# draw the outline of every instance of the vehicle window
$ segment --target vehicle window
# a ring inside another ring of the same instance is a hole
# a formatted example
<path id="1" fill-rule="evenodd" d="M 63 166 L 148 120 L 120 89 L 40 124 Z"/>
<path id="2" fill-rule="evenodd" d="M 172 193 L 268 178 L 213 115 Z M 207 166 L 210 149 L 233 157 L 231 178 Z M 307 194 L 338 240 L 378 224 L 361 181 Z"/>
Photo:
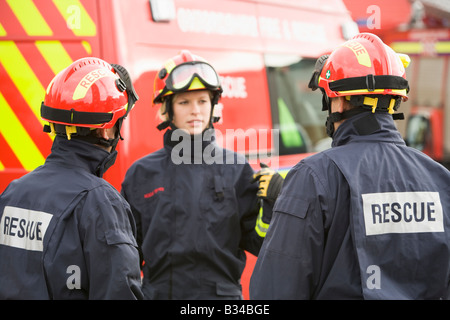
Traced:
<path id="1" fill-rule="evenodd" d="M 414 115 L 409 117 L 407 125 L 406 136 L 406 144 L 423 152 L 426 147 L 427 147 L 427 143 L 429 139 L 430 128 L 430 124 L 428 119 L 421 115 Z"/>
<path id="2" fill-rule="evenodd" d="M 331 140 L 326 134 L 325 124 L 327 113 L 322 111 L 321 94 L 317 91 L 312 91 L 307 87 L 315 64 L 316 59 L 298 59 L 295 62 L 284 65 L 271 66 L 266 64 L 271 105 L 272 115 L 273 127 L 280 130 L 279 137 L 280 155 L 310 152 L 317 152 L 331 147 Z"/>

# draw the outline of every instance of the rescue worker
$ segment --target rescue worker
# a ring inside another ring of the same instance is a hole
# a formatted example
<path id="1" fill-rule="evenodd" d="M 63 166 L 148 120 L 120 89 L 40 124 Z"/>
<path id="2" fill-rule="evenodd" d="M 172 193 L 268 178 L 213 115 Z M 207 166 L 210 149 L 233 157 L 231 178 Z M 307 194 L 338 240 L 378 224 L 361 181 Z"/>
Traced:
<path id="1" fill-rule="evenodd" d="M 161 131 L 169 127 L 164 134 L 164 147 L 138 160 L 130 167 L 122 184 L 122 193 L 130 204 L 135 217 L 138 230 L 137 240 L 143 254 L 143 291 L 146 299 L 242 299 L 240 278 L 246 263 L 245 249 L 254 255 L 258 254 L 273 208 L 269 203 L 278 194 L 283 180 L 280 175 L 270 168 L 264 168 L 256 174 L 242 155 L 220 148 L 215 140 L 213 123 L 218 120 L 213 114 L 214 105 L 218 102 L 222 92 L 219 77 L 214 68 L 203 59 L 187 50 L 182 50 L 179 54 L 168 60 L 154 78 L 154 104 L 161 104 L 159 112 L 163 121 L 158 127 Z M 263 216 L 259 216 L 259 198 L 265 202 Z"/>
<path id="2" fill-rule="evenodd" d="M 120 128 L 123 120 L 133 107 L 138 98 L 134 91 L 126 69 L 118 65 L 111 65 L 98 58 L 89 57 L 77 60 L 56 75 L 49 85 L 41 109 L 41 118 L 50 123 L 43 128 L 55 136 L 51 152 L 44 164 L 28 174 L 14 181 L 5 189 L 0 198 L 0 299 L 142 299 L 138 249 L 135 240 L 136 227 L 129 206 L 117 190 L 101 177 L 114 162 L 117 155 L 116 146 L 120 137 Z"/>
<path id="3" fill-rule="evenodd" d="M 405 73 L 409 58 L 397 54 L 372 33 L 361 33 L 337 48 L 329 55 L 318 59 L 310 84 L 311 89 L 320 88 L 323 94 L 323 109 L 329 112 L 326 125 L 328 134 L 332 137 L 332 148 L 302 160 L 289 172 L 274 208 L 273 218 L 252 275 L 250 285 L 250 299 L 448 299 L 450 272 L 450 174 L 448 170 L 422 153 L 406 146 L 393 121 L 400 103 L 406 100 L 409 88 Z"/>

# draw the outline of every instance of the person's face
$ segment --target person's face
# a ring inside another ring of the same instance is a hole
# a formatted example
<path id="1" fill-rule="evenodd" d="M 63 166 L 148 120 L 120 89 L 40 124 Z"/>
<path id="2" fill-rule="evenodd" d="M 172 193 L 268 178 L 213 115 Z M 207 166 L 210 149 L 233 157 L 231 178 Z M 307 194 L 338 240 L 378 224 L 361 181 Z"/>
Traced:
<path id="1" fill-rule="evenodd" d="M 173 110 L 173 123 L 177 128 L 182 129 L 192 134 L 198 134 L 208 127 L 210 119 L 211 109 L 211 99 L 208 90 L 198 90 L 194 91 L 189 91 L 181 93 L 175 95 L 172 102 Z"/>

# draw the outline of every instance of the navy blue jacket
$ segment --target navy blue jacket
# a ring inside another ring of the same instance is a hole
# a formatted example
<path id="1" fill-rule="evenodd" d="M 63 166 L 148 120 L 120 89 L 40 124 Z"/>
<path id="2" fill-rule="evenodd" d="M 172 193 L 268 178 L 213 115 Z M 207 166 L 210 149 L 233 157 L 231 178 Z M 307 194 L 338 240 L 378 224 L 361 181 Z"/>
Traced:
<path id="1" fill-rule="evenodd" d="M 73 139 L 69 141 L 57 136 L 45 164 L 10 184 L 0 197 L 0 299 L 135 299 L 143 297 L 140 286 L 139 256 L 134 236 L 135 226 L 129 206 L 116 189 L 94 173 L 101 175 L 102 163 L 111 155 L 106 151 L 88 143 Z"/>
<path id="2" fill-rule="evenodd" d="M 257 255 L 263 239 L 254 231 L 258 212 L 258 202 L 256 196 L 258 185 L 250 182 L 254 172 L 243 156 L 218 147 L 213 136 L 205 141 L 198 141 L 198 151 L 192 142 L 192 154 L 188 148 L 180 149 L 179 139 L 172 139 L 172 133 L 181 130 L 168 130 L 164 136 L 164 148 L 138 160 L 129 168 L 122 186 L 122 193 L 130 204 L 138 227 L 138 244 L 141 246 L 145 263 L 143 267 L 143 291 L 146 298 L 151 299 L 240 299 L 242 294 L 240 280 L 246 261 L 245 250 Z M 205 154 L 219 156 L 213 161 L 205 160 Z M 181 160 L 177 155 L 187 156 Z"/>
<path id="3" fill-rule="evenodd" d="M 253 299 L 449 299 L 450 261 L 450 172 L 445 168 L 425 155 L 405 145 L 390 115 L 362 113 L 347 120 L 335 132 L 332 148 L 302 160 L 287 175 L 282 191 L 274 206 L 274 215 L 251 279 L 249 296 Z"/>

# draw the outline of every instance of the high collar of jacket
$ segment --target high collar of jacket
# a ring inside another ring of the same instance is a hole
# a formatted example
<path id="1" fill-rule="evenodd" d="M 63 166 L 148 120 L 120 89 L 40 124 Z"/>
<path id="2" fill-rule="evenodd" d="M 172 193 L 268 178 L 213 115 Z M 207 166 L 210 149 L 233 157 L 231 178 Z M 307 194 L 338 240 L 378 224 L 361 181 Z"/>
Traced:
<path id="1" fill-rule="evenodd" d="M 192 135 L 185 131 L 180 129 L 169 129 L 164 134 L 164 147 L 171 155 L 174 151 L 178 157 L 179 156 L 185 159 L 188 158 L 195 163 L 200 163 L 204 161 L 203 157 L 206 146 L 213 144 L 213 148 L 209 150 L 208 156 L 214 156 L 216 148 L 218 148 L 216 141 L 215 132 L 214 128 L 208 128 L 200 134 Z"/>
<path id="2" fill-rule="evenodd" d="M 171 149 L 175 146 L 181 143 L 185 143 L 190 145 L 193 149 L 192 150 L 197 152 L 199 151 L 203 151 L 206 147 L 212 143 L 215 143 L 215 130 L 212 128 L 204 130 L 201 134 L 192 135 L 185 131 L 180 129 L 171 129 L 167 130 L 164 134 L 164 147 Z M 194 148 L 194 145 L 199 146 L 201 145 L 201 149 L 200 147 Z"/>
<path id="3" fill-rule="evenodd" d="M 358 114 L 344 121 L 338 128 L 334 134 L 332 145 L 333 147 L 346 144 L 352 142 L 364 142 L 368 141 L 387 142 L 404 145 L 405 143 L 401 135 L 396 128 L 392 115 L 385 113 L 372 113 L 369 111 Z"/>
<path id="4" fill-rule="evenodd" d="M 56 136 L 52 146 L 51 153 L 45 162 L 67 165 L 69 167 L 80 167 L 87 171 L 100 177 L 102 177 L 106 171 L 114 162 L 117 155 L 117 151 L 109 152 L 99 147 L 85 141 L 74 139 L 68 140 L 64 137 Z"/>

